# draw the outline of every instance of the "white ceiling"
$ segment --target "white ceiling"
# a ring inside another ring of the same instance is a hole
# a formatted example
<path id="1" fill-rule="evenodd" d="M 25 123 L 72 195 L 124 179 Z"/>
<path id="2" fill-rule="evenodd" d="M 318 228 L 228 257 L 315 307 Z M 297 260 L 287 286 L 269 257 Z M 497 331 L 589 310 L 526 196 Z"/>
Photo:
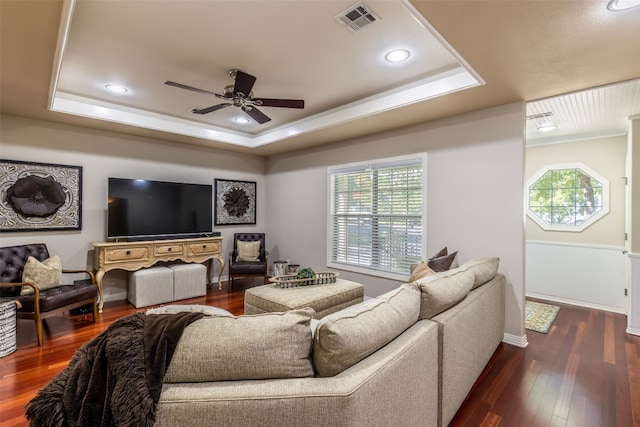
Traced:
<path id="1" fill-rule="evenodd" d="M 480 84 L 479 80 L 409 3 L 398 0 L 372 1 L 356 4 L 352 1 L 262 2 L 239 2 L 169 2 L 158 8 L 154 2 L 77 0 L 69 3 L 63 14 L 63 27 L 59 41 L 58 74 L 54 81 L 52 110 L 250 147 L 273 143 L 287 138 Z M 191 112 L 224 102 L 214 96 L 164 85 L 167 80 L 221 94 L 226 86 L 234 83 L 228 72 L 233 69 L 240 69 L 257 77 L 254 92 L 256 97 L 304 99 L 305 109 L 257 107 L 273 120 L 261 125 L 253 120 L 246 124 L 238 124 L 234 119 L 247 116 L 240 108 L 227 108 L 202 115 Z M 336 20 L 337 15 L 358 5 L 378 18 L 354 32 Z M 394 64 L 385 60 L 385 54 L 394 49 L 404 49 L 412 53 L 407 61 Z M 104 89 L 108 83 L 127 87 L 128 93 L 114 94 Z"/>
<path id="2" fill-rule="evenodd" d="M 518 101 L 536 101 L 640 77 L 640 6 L 626 12 L 610 12 L 606 0 L 565 1 L 509 0 L 492 1 L 474 0 L 437 1 L 376 0 L 365 3 L 381 19 L 353 34 L 333 19 L 357 1 L 177 0 L 158 1 L 138 0 L 117 1 L 101 0 L 1 0 L 0 5 L 0 112 L 9 114 L 171 141 L 256 154 L 266 156 L 371 134 L 462 113 Z M 241 110 L 232 107 L 195 118 L 189 109 L 217 104 L 218 98 L 165 85 L 163 81 L 170 80 L 218 93 L 233 82 L 227 71 L 235 67 L 257 76 L 253 96 L 269 98 L 302 98 L 306 101 L 305 110 L 265 107 L 261 110 L 273 119 L 265 125 L 239 126 L 229 120 Z M 392 47 L 408 48 L 413 53 L 408 62 L 392 65 L 381 58 Z M 121 83 L 131 90 L 120 98 L 104 91 L 105 83 Z M 633 104 L 638 95 L 625 97 Z"/>
<path id="3" fill-rule="evenodd" d="M 528 145 L 574 141 L 578 139 L 590 139 L 626 135 L 629 129 L 629 117 L 640 118 L 640 79 L 596 88 L 531 102 L 527 104 L 527 113 L 526 136 Z M 549 131 L 541 131 L 537 128 L 546 124 L 553 124 L 556 128 Z"/>

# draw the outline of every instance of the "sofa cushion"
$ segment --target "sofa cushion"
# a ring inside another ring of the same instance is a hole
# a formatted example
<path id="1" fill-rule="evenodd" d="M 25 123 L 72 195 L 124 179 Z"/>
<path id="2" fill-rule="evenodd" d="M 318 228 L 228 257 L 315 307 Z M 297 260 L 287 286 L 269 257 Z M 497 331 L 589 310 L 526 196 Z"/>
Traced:
<path id="1" fill-rule="evenodd" d="M 48 289 L 40 292 L 39 304 L 41 312 L 47 312 L 84 300 L 89 300 L 97 297 L 98 293 L 98 287 L 94 284 L 78 284 L 76 285 L 63 285 Z M 17 296 L 16 299 L 21 302 L 22 307 L 21 311 L 32 312 L 35 310 L 35 297 L 33 293 Z"/>
<path id="2" fill-rule="evenodd" d="M 206 317 L 198 320 L 185 328 L 166 373 L 164 383 L 262 379 L 291 378 L 314 376 L 310 357 L 312 342 L 310 322 L 315 310 L 308 308 L 285 312 L 233 317 Z"/>
<path id="3" fill-rule="evenodd" d="M 239 240 L 236 242 L 237 248 L 237 253 L 236 262 L 255 262 L 259 261 L 259 255 L 260 251 L 261 241 L 243 241 Z"/>
<path id="4" fill-rule="evenodd" d="M 182 312 L 197 312 L 202 313 L 208 316 L 217 316 L 234 317 L 231 313 L 226 310 L 217 307 L 204 305 L 192 304 L 187 305 L 177 304 L 168 305 L 146 310 L 146 314 L 174 314 Z"/>
<path id="5" fill-rule="evenodd" d="M 333 376 L 343 371 L 381 348 L 394 339 L 417 321 L 420 309 L 420 296 L 417 286 L 413 283 L 409 283 L 375 298 L 369 299 L 322 318 L 317 326 L 314 338 L 314 365 L 318 375 L 324 377 Z"/>
<path id="6" fill-rule="evenodd" d="M 499 258 L 495 257 L 480 257 L 469 260 L 459 267 L 460 270 L 471 271 L 474 275 L 474 283 L 472 289 L 474 289 L 488 282 L 496 276 L 499 265 Z"/>
<path id="7" fill-rule="evenodd" d="M 61 261 L 58 255 L 55 255 L 41 262 L 31 256 L 29 256 L 25 264 L 22 277 L 22 281 L 36 284 L 40 291 L 57 287 L 60 285 L 62 269 Z M 21 295 L 27 295 L 33 293 L 33 288 L 26 286 L 22 287 Z"/>
<path id="8" fill-rule="evenodd" d="M 420 319 L 428 319 L 448 309 L 464 299 L 473 286 L 474 280 L 473 272 L 459 269 L 455 269 L 428 276 L 416 281 L 421 293 Z"/>

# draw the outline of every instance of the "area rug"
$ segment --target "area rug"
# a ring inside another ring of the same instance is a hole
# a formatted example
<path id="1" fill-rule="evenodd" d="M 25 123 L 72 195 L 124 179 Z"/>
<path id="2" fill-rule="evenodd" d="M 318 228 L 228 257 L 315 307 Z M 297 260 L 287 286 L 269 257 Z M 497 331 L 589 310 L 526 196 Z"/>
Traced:
<path id="1" fill-rule="evenodd" d="M 560 307 L 553 305 L 529 301 L 525 301 L 525 325 L 526 329 L 546 334 L 549 330 L 559 311 Z"/>

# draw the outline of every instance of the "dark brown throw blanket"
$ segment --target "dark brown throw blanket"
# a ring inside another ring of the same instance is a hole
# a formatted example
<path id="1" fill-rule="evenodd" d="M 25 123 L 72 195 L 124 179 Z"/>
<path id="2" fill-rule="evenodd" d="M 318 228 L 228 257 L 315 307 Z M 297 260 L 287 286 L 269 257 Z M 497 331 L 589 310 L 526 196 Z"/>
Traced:
<path id="1" fill-rule="evenodd" d="M 185 326 L 202 317 L 202 313 L 147 315 L 139 313 L 123 317 L 113 323 L 102 333 L 79 349 L 71 360 L 68 366 L 40 391 L 26 406 L 26 416 L 31 426 L 79 426 L 152 426 L 155 420 L 156 406 L 161 392 L 164 376 Z"/>

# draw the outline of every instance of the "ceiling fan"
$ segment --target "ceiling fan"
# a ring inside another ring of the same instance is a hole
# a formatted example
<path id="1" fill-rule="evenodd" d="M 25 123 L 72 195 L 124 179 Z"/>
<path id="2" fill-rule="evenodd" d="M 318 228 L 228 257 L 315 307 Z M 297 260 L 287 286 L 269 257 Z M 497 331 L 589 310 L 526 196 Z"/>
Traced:
<path id="1" fill-rule="evenodd" d="M 165 84 L 171 86 L 196 92 L 206 94 L 213 95 L 228 102 L 226 102 L 201 109 L 194 109 L 190 111 L 195 114 L 206 114 L 231 106 L 239 107 L 259 124 L 267 123 L 271 119 L 255 107 L 259 106 L 304 109 L 304 100 L 288 99 L 262 98 L 254 98 L 252 90 L 256 80 L 256 77 L 237 69 L 233 69 L 229 71 L 229 75 L 235 79 L 235 84 L 226 86 L 221 94 L 216 93 L 182 84 L 171 81 L 166 81 Z"/>

